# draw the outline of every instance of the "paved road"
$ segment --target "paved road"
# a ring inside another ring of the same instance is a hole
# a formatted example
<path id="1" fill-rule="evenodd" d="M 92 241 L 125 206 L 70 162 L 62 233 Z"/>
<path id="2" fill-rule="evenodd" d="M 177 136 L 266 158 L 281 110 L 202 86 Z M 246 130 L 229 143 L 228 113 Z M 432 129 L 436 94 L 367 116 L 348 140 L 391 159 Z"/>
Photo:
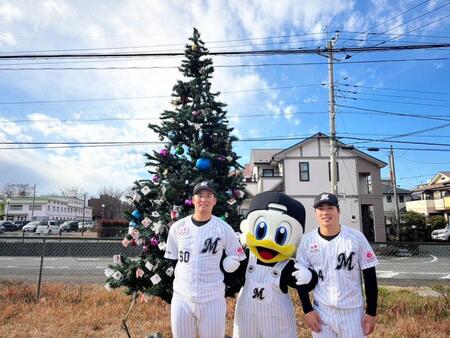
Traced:
<path id="1" fill-rule="evenodd" d="M 387 257 L 383 256 L 379 257 L 380 264 L 377 268 L 377 273 L 380 284 L 415 285 L 420 285 L 441 282 L 446 284 L 450 284 L 450 260 L 446 257 L 437 257 L 432 255 L 421 257 Z M 108 265 L 112 263 L 112 258 L 49 257 L 44 259 L 43 272 L 43 281 L 54 281 L 80 283 L 104 283 L 106 278 L 103 272 Z M 40 267 L 40 257 L 0 257 L 0 278 L 29 281 L 37 281 Z"/>

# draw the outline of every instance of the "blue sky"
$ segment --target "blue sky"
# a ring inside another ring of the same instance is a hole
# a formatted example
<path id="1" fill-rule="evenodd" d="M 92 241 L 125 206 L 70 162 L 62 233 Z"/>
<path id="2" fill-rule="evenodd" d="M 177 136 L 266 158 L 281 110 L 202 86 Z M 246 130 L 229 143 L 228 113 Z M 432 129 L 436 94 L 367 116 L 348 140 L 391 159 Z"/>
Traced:
<path id="1" fill-rule="evenodd" d="M 446 1 L 243 1 L 129 1 L 0 1 L 0 55 L 45 52 L 181 52 L 194 26 L 198 28 L 210 51 L 297 48 L 323 48 L 336 30 L 340 31 L 336 47 L 416 45 L 450 43 L 450 3 Z M 4 144 L 8 142 L 60 142 L 157 141 L 157 137 L 146 126 L 148 122 L 156 122 L 163 109 L 169 108 L 171 88 L 181 76 L 176 69 L 150 69 L 155 66 L 178 66 L 181 58 L 97 60 L 0 60 L 0 136 L 1 148 L 23 148 L 19 149 L 0 149 L 0 183 L 36 183 L 38 194 L 57 193 L 64 187 L 76 186 L 94 196 L 105 186 L 126 190 L 134 180 L 147 177 L 142 154 L 160 146 L 141 146 L 25 149 L 21 146 Z M 338 137 L 353 137 L 341 140 L 361 148 L 395 146 L 397 183 L 404 188 L 411 188 L 432 178 L 438 171 L 450 171 L 449 147 L 435 144 L 450 144 L 450 127 L 442 127 L 450 122 L 450 90 L 449 49 L 348 53 L 352 57 L 344 61 L 345 54 L 335 54 L 336 108 L 336 129 Z M 320 55 L 213 57 L 216 68 L 212 88 L 222 92 L 221 101 L 228 104 L 228 113 L 236 134 L 241 140 L 260 139 L 253 142 L 237 142 L 234 149 L 242 157 L 241 164 L 247 163 L 252 148 L 285 148 L 317 132 L 329 133 L 327 59 Z M 388 149 L 368 153 L 388 163 Z M 268 137 L 293 137 L 297 140 L 262 141 Z M 377 113 L 372 111 L 419 115 L 423 118 Z M 380 140 L 391 137 L 390 142 L 365 141 L 360 139 Z M 428 145 L 396 142 L 398 141 L 432 143 Z M 412 136 L 399 135 L 430 129 Z M 387 168 L 382 171 L 383 177 L 389 177 Z M 219 67 L 229 65 L 244 65 L 239 67 Z M 412 150 L 425 147 L 426 151 Z M 435 59 L 418 61 L 412 59 Z M 244 115 L 266 115 L 249 117 Z"/>

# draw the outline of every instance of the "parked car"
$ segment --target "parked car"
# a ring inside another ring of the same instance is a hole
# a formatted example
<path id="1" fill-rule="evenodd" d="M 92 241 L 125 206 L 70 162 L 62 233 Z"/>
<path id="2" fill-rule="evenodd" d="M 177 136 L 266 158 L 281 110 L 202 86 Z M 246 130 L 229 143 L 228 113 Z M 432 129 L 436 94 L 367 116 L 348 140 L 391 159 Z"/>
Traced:
<path id="1" fill-rule="evenodd" d="M 59 234 L 60 232 L 59 225 L 57 225 L 55 221 L 41 221 L 37 227 L 36 230 L 36 234 L 49 234 L 47 235 L 55 234 Z"/>
<path id="2" fill-rule="evenodd" d="M 441 229 L 437 229 L 433 231 L 432 230 L 431 237 L 433 240 L 444 241 L 450 241 L 450 225 L 447 225 L 445 228 Z"/>
<path id="3" fill-rule="evenodd" d="M 2 225 L 0 225 L 0 234 L 3 234 L 5 230 L 5 227 Z"/>
<path id="4" fill-rule="evenodd" d="M 36 229 L 40 222 L 38 221 L 33 221 L 23 226 L 22 231 L 25 232 L 36 232 Z"/>
<path id="5" fill-rule="evenodd" d="M 84 225 L 82 221 L 79 221 L 78 224 L 78 229 L 80 232 L 83 228 L 85 230 L 83 231 L 90 230 L 91 230 L 95 228 L 96 224 L 92 222 L 84 222 Z"/>
<path id="6" fill-rule="evenodd" d="M 60 231 L 62 232 L 64 231 L 69 232 L 74 231 L 78 231 L 78 222 L 76 221 L 66 221 L 60 225 Z"/>
<path id="7" fill-rule="evenodd" d="M 15 221 L 14 224 L 16 225 L 17 229 L 17 230 L 21 230 L 23 227 L 24 226 L 30 222 L 30 221 L 23 220 L 21 221 Z"/>
<path id="8" fill-rule="evenodd" d="M 0 225 L 2 225 L 4 227 L 5 231 L 16 231 L 17 229 L 16 225 L 10 221 L 0 221 Z"/>

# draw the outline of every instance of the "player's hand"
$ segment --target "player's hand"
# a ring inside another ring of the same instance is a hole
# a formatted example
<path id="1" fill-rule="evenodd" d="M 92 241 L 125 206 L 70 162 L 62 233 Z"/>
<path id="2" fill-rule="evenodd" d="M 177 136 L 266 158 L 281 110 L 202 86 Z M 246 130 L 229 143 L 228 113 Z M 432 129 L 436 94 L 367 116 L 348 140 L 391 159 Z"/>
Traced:
<path id="1" fill-rule="evenodd" d="M 240 265 L 240 262 L 239 257 L 235 256 L 228 256 L 224 258 L 222 264 L 224 271 L 228 273 L 231 273 L 237 270 Z"/>
<path id="2" fill-rule="evenodd" d="M 297 264 L 293 265 L 296 270 L 291 274 L 297 279 L 296 284 L 299 285 L 307 284 L 311 281 L 312 277 L 312 274 L 310 270 L 304 267 L 297 263 Z"/>
<path id="3" fill-rule="evenodd" d="M 322 330 L 321 329 L 323 322 L 320 317 L 316 311 L 311 311 L 306 314 L 305 315 L 305 321 L 308 327 L 308 328 L 317 333 L 318 333 Z"/>
<path id="4" fill-rule="evenodd" d="M 376 323 L 376 316 L 372 316 L 367 314 L 365 314 L 363 320 L 363 332 L 365 336 L 369 335 L 374 331 Z"/>

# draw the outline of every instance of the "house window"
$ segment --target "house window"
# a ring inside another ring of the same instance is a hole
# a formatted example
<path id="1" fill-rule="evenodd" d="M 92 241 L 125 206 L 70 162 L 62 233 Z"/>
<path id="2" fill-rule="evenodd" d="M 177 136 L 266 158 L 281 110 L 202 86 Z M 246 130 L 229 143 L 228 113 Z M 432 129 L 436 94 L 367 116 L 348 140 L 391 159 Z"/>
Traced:
<path id="1" fill-rule="evenodd" d="M 399 201 L 400 203 L 404 203 L 404 196 L 399 196 Z"/>
<path id="2" fill-rule="evenodd" d="M 263 169 L 262 176 L 265 177 L 273 177 L 274 175 L 274 170 L 272 169 Z"/>
<path id="3" fill-rule="evenodd" d="M 299 162 L 299 175 L 300 181 L 308 181 L 310 180 L 309 169 L 309 162 Z"/>
<path id="4" fill-rule="evenodd" d="M 387 202 L 390 203 L 392 202 L 392 196 L 388 195 L 387 198 Z"/>
<path id="5" fill-rule="evenodd" d="M 329 180 L 331 183 L 331 164 L 332 163 L 328 162 L 328 168 Z M 339 181 L 339 166 L 338 162 L 336 162 L 336 166 L 337 176 L 337 181 Z"/>
<path id="6" fill-rule="evenodd" d="M 13 204 L 9 206 L 9 210 L 12 211 L 18 211 L 23 210 L 23 205 L 15 205 Z"/>
<path id="7" fill-rule="evenodd" d="M 31 210 L 37 211 L 41 211 L 42 209 L 42 205 L 30 205 L 29 208 Z"/>

